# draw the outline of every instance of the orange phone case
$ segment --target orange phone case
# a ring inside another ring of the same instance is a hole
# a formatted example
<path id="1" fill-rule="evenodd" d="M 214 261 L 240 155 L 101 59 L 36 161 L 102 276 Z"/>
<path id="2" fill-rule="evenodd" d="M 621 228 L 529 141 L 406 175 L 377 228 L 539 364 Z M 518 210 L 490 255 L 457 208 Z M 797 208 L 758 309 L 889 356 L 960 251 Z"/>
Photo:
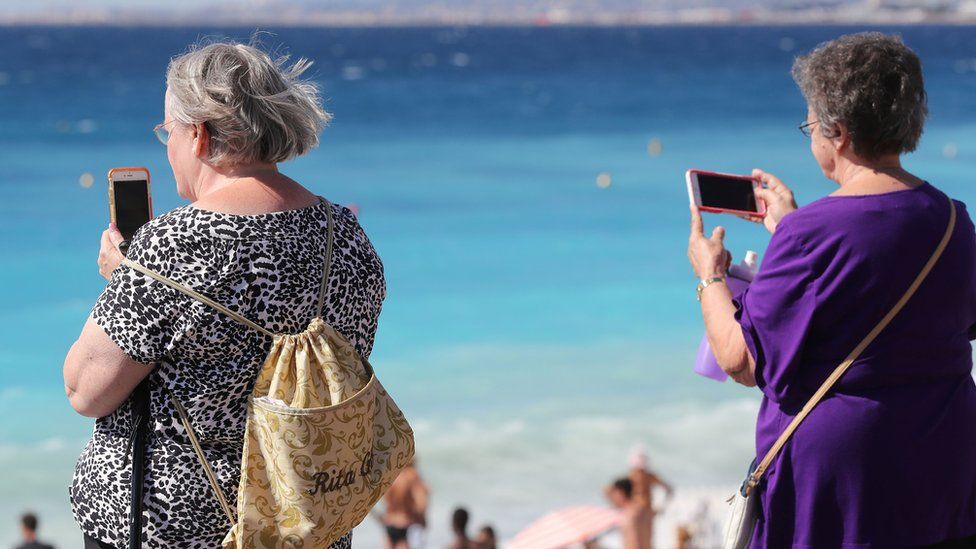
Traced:
<path id="1" fill-rule="evenodd" d="M 110 223 L 116 223 L 116 210 L 114 192 L 114 184 L 115 180 L 113 176 L 117 172 L 144 172 L 147 185 L 147 192 L 149 203 L 149 210 L 150 218 L 154 217 L 153 210 L 150 174 L 147 168 L 143 167 L 117 167 L 109 170 L 108 175 L 108 191 L 109 197 Z"/>

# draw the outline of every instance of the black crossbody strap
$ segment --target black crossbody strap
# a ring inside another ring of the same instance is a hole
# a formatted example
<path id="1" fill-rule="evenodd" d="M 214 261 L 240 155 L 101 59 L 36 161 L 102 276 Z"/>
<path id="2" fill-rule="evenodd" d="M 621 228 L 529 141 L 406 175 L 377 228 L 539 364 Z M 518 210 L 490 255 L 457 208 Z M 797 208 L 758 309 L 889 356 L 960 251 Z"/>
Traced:
<path id="1" fill-rule="evenodd" d="M 141 549 L 142 513 L 142 508 L 144 488 L 144 473 L 145 451 L 149 430 L 149 398 L 150 392 L 148 376 L 136 388 L 130 401 L 133 426 L 132 457 L 131 461 L 132 467 L 130 494 L 129 549 Z"/>

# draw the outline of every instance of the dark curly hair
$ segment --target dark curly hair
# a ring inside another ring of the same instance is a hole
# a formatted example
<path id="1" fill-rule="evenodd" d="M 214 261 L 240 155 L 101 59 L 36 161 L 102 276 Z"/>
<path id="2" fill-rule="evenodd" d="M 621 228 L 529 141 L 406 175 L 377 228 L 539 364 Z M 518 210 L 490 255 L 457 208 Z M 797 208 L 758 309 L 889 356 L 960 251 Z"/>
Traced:
<path id="1" fill-rule="evenodd" d="M 850 134 L 854 152 L 863 157 L 871 159 L 885 155 L 907 153 L 915 150 L 922 133 L 927 111 L 927 100 L 920 61 L 917 55 L 903 43 L 900 37 L 876 32 L 866 32 L 847 35 L 821 44 L 811 52 L 796 59 L 792 69 L 792 75 L 819 122 L 821 130 L 826 137 L 836 137 L 838 124 L 843 124 Z"/>

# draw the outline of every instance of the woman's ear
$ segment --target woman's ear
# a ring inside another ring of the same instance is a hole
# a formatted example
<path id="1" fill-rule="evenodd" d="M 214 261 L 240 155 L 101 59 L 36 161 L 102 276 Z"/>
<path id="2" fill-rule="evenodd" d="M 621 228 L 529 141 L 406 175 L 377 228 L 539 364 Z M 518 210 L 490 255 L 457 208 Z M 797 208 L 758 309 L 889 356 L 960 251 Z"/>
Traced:
<path id="1" fill-rule="evenodd" d="M 209 154 L 209 142 L 210 138 L 208 129 L 204 123 L 192 125 L 193 149 L 193 153 L 197 158 L 206 159 Z"/>
<path id="2" fill-rule="evenodd" d="M 850 148 L 851 142 L 851 136 L 845 125 L 839 123 L 835 125 L 835 136 L 830 139 L 837 153 L 842 154 Z"/>

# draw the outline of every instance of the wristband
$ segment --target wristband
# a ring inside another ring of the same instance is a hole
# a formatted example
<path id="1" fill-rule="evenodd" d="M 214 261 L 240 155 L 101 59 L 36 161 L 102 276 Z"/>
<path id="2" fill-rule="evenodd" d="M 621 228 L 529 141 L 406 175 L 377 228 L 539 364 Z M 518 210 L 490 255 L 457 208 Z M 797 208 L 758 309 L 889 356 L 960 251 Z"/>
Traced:
<path id="1" fill-rule="evenodd" d="M 696 296 L 698 301 L 701 301 L 702 292 L 709 286 L 715 283 L 724 283 L 727 279 L 724 277 L 712 277 L 714 278 L 703 279 L 699 282 L 696 288 Z"/>

